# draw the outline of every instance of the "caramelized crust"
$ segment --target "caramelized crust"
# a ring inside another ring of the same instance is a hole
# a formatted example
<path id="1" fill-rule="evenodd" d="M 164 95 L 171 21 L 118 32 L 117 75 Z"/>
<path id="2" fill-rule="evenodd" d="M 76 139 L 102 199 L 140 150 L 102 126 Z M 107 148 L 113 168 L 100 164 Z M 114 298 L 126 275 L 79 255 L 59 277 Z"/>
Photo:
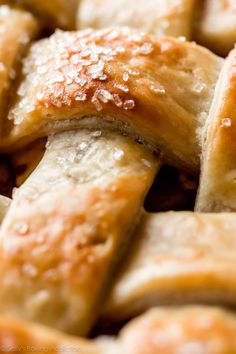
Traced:
<path id="1" fill-rule="evenodd" d="M 13 120 L 14 126 L 5 141 L 5 146 L 17 142 L 23 144 L 38 136 L 80 125 L 87 124 L 82 118 L 96 116 L 100 125 L 111 124 L 142 138 L 147 141 L 156 149 L 160 149 L 165 159 L 173 164 L 194 172 L 198 171 L 200 146 L 196 132 L 204 123 L 211 101 L 222 60 L 205 49 L 194 44 L 171 38 L 162 38 L 158 40 L 153 37 L 126 28 L 117 30 L 87 31 L 66 33 L 58 32 L 50 38 L 42 41 L 33 46 L 24 66 L 25 77 L 18 91 L 18 97 L 15 107 L 11 110 L 9 118 Z"/>
<path id="2" fill-rule="evenodd" d="M 178 303 L 184 304 L 189 303 L 202 303 L 235 305 L 236 291 L 236 277 L 235 256 L 236 239 L 235 235 L 236 221 L 234 213 L 214 214 L 202 214 L 187 212 L 168 212 L 170 213 L 150 214 L 146 215 L 139 226 L 132 245 L 125 261 L 116 278 L 109 298 L 106 302 L 104 317 L 108 317 L 113 320 L 123 320 L 131 317 L 150 307 L 162 304 L 172 305 Z"/>
<path id="3" fill-rule="evenodd" d="M 75 29 L 75 24 L 77 8 L 79 0 L 36 0 L 14 0 L 18 5 L 22 6 L 28 10 L 32 11 L 39 18 L 41 23 L 48 27 L 53 28 L 57 27 L 62 28 L 67 30 L 71 30 Z"/>
<path id="4" fill-rule="evenodd" d="M 213 212 L 230 211 L 236 211 L 236 187 L 235 183 L 236 173 L 236 103 L 235 99 L 236 87 L 236 50 L 233 50 L 227 59 L 220 75 L 205 130 L 202 159 L 202 168 L 200 182 L 200 186 L 197 199 L 196 210 L 201 211 Z"/>
<path id="5" fill-rule="evenodd" d="M 149 32 L 159 36 L 164 34 L 171 36 L 183 36 L 189 39 L 191 38 L 191 30 L 192 16 L 195 0 L 143 0 L 116 0 L 112 2 L 109 0 L 81 0 L 78 12 L 78 16 L 77 25 L 78 29 L 85 28 L 102 28 L 112 26 L 128 26 Z"/>
<path id="6" fill-rule="evenodd" d="M 235 0 L 204 0 L 201 11 L 200 16 L 197 23 L 197 28 L 195 32 L 196 38 L 199 43 L 209 48 L 217 53 L 221 55 L 227 55 L 229 51 L 233 48 L 234 44 L 236 41 L 236 4 Z"/>
<path id="7" fill-rule="evenodd" d="M 0 78 L 0 130 L 2 127 L 6 108 L 9 95 L 9 88 L 16 76 L 16 70 L 19 69 L 18 65 L 21 58 L 24 54 L 27 46 L 32 38 L 36 35 L 37 29 L 37 25 L 35 20 L 32 15 L 24 11 L 14 10 L 7 6 L 0 3 Z"/>
<path id="8" fill-rule="evenodd" d="M 236 320 L 233 315 L 217 308 L 199 307 L 185 307 L 187 308 L 159 309 L 154 309 L 133 321 L 125 327 L 121 334 L 121 349 L 120 353 L 135 354 L 172 354 L 176 353 L 187 354 L 192 354 L 196 353 L 201 354 L 236 354 L 236 341 L 235 337 L 236 329 Z"/>

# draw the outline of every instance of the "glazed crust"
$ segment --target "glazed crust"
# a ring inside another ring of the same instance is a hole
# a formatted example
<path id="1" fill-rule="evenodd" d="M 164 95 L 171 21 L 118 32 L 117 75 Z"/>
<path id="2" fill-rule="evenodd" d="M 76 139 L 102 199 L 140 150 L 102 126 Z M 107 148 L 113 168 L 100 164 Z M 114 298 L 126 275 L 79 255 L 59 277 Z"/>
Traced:
<path id="1" fill-rule="evenodd" d="M 154 309 L 134 320 L 124 328 L 121 334 L 121 346 L 122 350 L 119 352 L 130 354 L 155 354 L 159 353 L 164 354 L 182 353 L 191 354 L 195 353 L 210 354 L 224 354 L 228 353 L 232 354 L 236 354 L 236 343 L 235 339 L 236 327 L 236 321 L 233 315 L 217 308 L 199 307 L 184 307 L 186 308 L 160 309 Z"/>
<path id="2" fill-rule="evenodd" d="M 127 26 L 155 34 L 155 35 L 182 36 L 191 39 L 191 29 L 192 17 L 195 0 L 148 0 L 130 0 L 127 4 L 127 0 L 117 0 L 112 2 L 109 0 L 82 0 L 78 9 L 77 29 L 90 28 L 102 28 L 112 26 Z"/>
<path id="3" fill-rule="evenodd" d="M 0 28 L 1 32 L 0 41 L 0 114 L 1 118 L 0 125 L 1 130 L 3 123 L 3 118 L 6 113 L 7 103 L 10 95 L 9 91 L 12 81 L 16 76 L 16 72 L 19 67 L 19 61 L 25 53 L 25 51 L 30 41 L 37 34 L 37 25 L 36 21 L 31 14 L 24 11 L 14 10 L 7 6 L 0 3 Z"/>
<path id="4" fill-rule="evenodd" d="M 235 179 L 236 157 L 235 159 L 236 149 L 235 137 L 236 131 L 236 109 L 235 98 L 236 76 L 236 50 L 233 50 L 226 60 L 218 81 L 209 116 L 207 120 L 203 140 L 202 167 L 201 171 L 200 186 L 196 206 L 196 210 L 209 212 L 236 211 L 236 192 Z"/>
<path id="5" fill-rule="evenodd" d="M 16 142 L 24 144 L 38 136 L 84 124 L 86 127 L 86 120 L 81 118 L 96 116 L 100 126 L 109 122 L 113 125 L 145 140 L 156 149 L 161 151 L 166 161 L 196 173 L 199 168 L 199 156 L 200 146 L 196 131 L 200 132 L 210 105 L 222 60 L 207 50 L 194 44 L 171 38 L 162 37 L 158 40 L 151 36 L 124 28 L 119 30 L 88 31 L 64 33 L 59 31 L 49 39 L 41 41 L 33 46 L 24 66 L 25 77 L 19 89 L 16 103 L 9 116 L 13 121 L 13 126 L 5 141 L 5 147 L 14 144 L 14 149 L 17 145 Z"/>
<path id="6" fill-rule="evenodd" d="M 138 220 L 146 194 L 151 185 L 158 168 L 158 161 L 147 148 L 129 138 L 113 132 L 76 130 L 59 134 L 51 137 L 44 157 L 37 169 L 14 195 L 13 201 L 2 225 L 0 239 L 1 244 L 0 269 L 0 312 L 12 317 L 43 323 L 70 333 L 83 335 L 88 333 L 101 309 L 100 301 L 106 290 L 107 283 L 119 256 L 128 242 L 131 233 Z"/>
<path id="7" fill-rule="evenodd" d="M 113 288 L 106 304 L 103 316 L 112 320 L 123 320 L 131 317 L 150 307 L 162 304 L 172 305 L 178 303 L 184 304 L 189 303 L 202 303 L 235 305 L 236 284 L 235 251 L 236 240 L 235 235 L 236 222 L 234 213 L 210 214 L 201 214 L 189 212 L 169 212 L 156 214 L 146 214 L 138 228 L 132 245 L 124 263 L 115 279 Z"/>
<path id="8" fill-rule="evenodd" d="M 229 51 L 233 48 L 236 40 L 236 4 L 234 0 L 204 0 L 204 2 L 201 2 L 202 6 L 196 26 L 195 35 L 198 42 L 203 45 L 209 48 L 215 52 L 221 55 L 227 55 Z"/>

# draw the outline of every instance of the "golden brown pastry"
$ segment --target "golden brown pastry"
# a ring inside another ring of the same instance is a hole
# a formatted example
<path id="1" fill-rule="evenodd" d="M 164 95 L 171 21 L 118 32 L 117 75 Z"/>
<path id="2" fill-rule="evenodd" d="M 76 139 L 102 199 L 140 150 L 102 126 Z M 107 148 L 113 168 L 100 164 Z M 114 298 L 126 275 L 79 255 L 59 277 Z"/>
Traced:
<path id="1" fill-rule="evenodd" d="M 60 133 L 51 136 L 48 141 L 45 154 L 39 166 L 14 195 L 13 201 L 2 225 L 0 237 L 0 312 L 8 316 L 43 323 L 70 333 L 83 334 L 88 332 L 100 311 L 100 302 L 113 268 L 129 239 L 130 234 L 138 221 L 144 199 L 158 169 L 158 162 L 149 149 L 129 137 L 107 130 L 96 130 L 76 129 L 68 132 Z M 90 119 L 91 127 L 94 120 Z"/>
<path id="2" fill-rule="evenodd" d="M 209 48 L 217 53 L 221 55 L 227 55 L 229 51 L 233 48 L 236 41 L 236 4 L 235 0 L 206 0 L 202 1 L 198 1 L 201 3 L 201 7 L 199 17 L 197 18 L 197 22 L 196 29 L 194 33 L 198 42 L 203 45 Z"/>
<path id="3" fill-rule="evenodd" d="M 19 69 L 19 61 L 25 53 L 26 48 L 31 40 L 37 33 L 37 23 L 31 14 L 24 11 L 14 10 L 5 5 L 0 6 L 0 80 L 0 133 L 2 129 L 3 120 L 9 97 L 9 89 L 11 84 L 15 78 L 17 69 Z"/>
<path id="4" fill-rule="evenodd" d="M 24 65 L 25 77 L 19 89 L 16 103 L 9 116 L 14 126 L 5 140 L 5 146 L 11 144 L 16 148 L 16 142 L 22 144 L 48 133 L 67 129 L 73 126 L 90 126 L 85 118 L 93 115 L 99 118 L 99 126 L 112 125 L 146 141 L 155 149 L 162 152 L 163 158 L 175 165 L 194 172 L 198 171 L 200 146 L 197 136 L 196 130 L 200 131 L 201 127 L 204 123 L 212 98 L 216 81 L 223 61 L 207 50 L 194 44 L 171 38 L 164 37 L 159 39 L 125 28 L 97 31 L 65 32 L 58 32 L 53 36 L 34 45 Z"/>
<path id="5" fill-rule="evenodd" d="M 200 183 L 196 207 L 196 210 L 209 212 L 236 211 L 236 187 L 235 183 L 236 173 L 236 144 L 235 140 L 236 128 L 236 105 L 235 101 L 236 85 L 236 50 L 233 50 L 226 60 L 218 81 L 209 116 L 206 123 L 203 145 L 202 164 Z"/>
<path id="6" fill-rule="evenodd" d="M 174 305 L 172 304 L 202 303 L 235 305 L 236 285 L 236 274 L 235 257 L 236 239 L 235 235 L 236 219 L 234 213 L 210 214 L 201 214 L 189 212 L 166 212 L 168 213 L 146 214 L 138 228 L 128 252 L 115 280 L 113 288 L 109 297 L 105 304 L 104 316 L 113 320 L 123 320 L 135 315 L 150 307 L 162 304 Z"/>
<path id="7" fill-rule="evenodd" d="M 11 201 L 11 199 L 7 197 L 0 195 L 0 223 L 1 223 L 10 205 Z"/>
<path id="8" fill-rule="evenodd" d="M 35 15 L 39 17 L 41 24 L 43 24 L 47 27 L 53 28 L 57 27 L 62 28 L 67 30 L 71 30 L 75 29 L 75 24 L 77 8 L 79 0 L 47 0 L 49 1 L 43 0 L 14 0 L 17 4 L 24 7 L 28 10 L 32 11 Z"/>
<path id="9" fill-rule="evenodd" d="M 236 354 L 236 320 L 234 315 L 217 308 L 203 307 L 186 307 L 184 308 L 169 308 L 155 309 L 151 310 L 142 316 L 132 321 L 124 329 L 121 333 L 121 346 L 119 347 L 120 353 L 131 354 Z"/>
<path id="10" fill-rule="evenodd" d="M 163 34 L 173 36 L 183 36 L 189 39 L 191 38 L 191 28 L 192 18 L 195 0 L 126 0 L 116 0 L 111 2 L 110 0 L 81 0 L 78 10 L 77 28 L 102 28 L 112 26 L 127 26 L 150 32 L 159 36 Z"/>
<path id="11" fill-rule="evenodd" d="M 97 354 L 169 354 L 180 353 L 193 354 L 197 353 L 204 354 L 236 354 L 236 348 L 235 334 L 236 328 L 236 315 L 218 308 L 210 307 L 191 306 L 193 307 L 171 308 L 155 308 L 128 323 L 122 330 L 117 338 L 99 337 L 94 340 L 88 340 L 77 337 L 67 336 L 60 332 L 54 331 L 46 327 L 33 325 L 25 322 L 13 321 L 3 317 L 0 318 L 0 342 L 1 352 L 12 354 L 18 352 L 22 354 L 31 353 L 42 354 L 46 352 L 52 354 L 60 352 L 62 354 L 70 353 Z"/>
<path id="12" fill-rule="evenodd" d="M 111 341 L 104 341 L 97 342 L 76 337 L 68 336 L 61 332 L 53 330 L 49 328 L 21 321 L 13 321 L 6 317 L 0 317 L 0 352 L 3 354 L 13 354 L 17 353 L 24 354 L 45 354 L 43 353 L 54 354 L 58 353 L 63 354 L 73 353 L 76 354 L 113 354 L 110 349 L 116 344 Z"/>

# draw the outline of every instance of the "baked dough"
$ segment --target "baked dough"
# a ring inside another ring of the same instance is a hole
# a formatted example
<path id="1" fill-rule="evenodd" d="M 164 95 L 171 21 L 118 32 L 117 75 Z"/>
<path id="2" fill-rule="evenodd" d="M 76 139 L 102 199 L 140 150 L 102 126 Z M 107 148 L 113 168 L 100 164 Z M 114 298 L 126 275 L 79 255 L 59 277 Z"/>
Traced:
<path id="1" fill-rule="evenodd" d="M 132 321 L 124 329 L 121 334 L 121 340 L 122 344 L 119 353 L 132 354 L 173 354 L 175 353 L 192 354 L 196 353 L 201 354 L 224 354 L 228 353 L 232 354 L 236 354 L 236 343 L 235 339 L 236 327 L 236 320 L 234 315 L 221 309 L 206 307 L 198 307 L 194 307 L 153 309 L 142 316 Z"/>
<path id="2" fill-rule="evenodd" d="M 200 1 L 201 5 L 200 13 L 197 19 L 196 30 L 194 31 L 197 41 L 201 44 L 209 48 L 217 53 L 221 55 L 227 55 L 229 51 L 233 48 L 236 41 L 236 4 L 235 0 L 203 0 L 205 1 Z"/>
<path id="3" fill-rule="evenodd" d="M 10 205 L 11 201 L 11 199 L 4 196 L 0 195 L 0 223 L 2 222 L 5 215 Z"/>
<path id="4" fill-rule="evenodd" d="M 144 199 L 158 169 L 158 161 L 148 148 L 130 138 L 111 131 L 84 130 L 80 129 L 54 135 L 49 138 L 44 157 L 35 171 L 14 195 L 13 201 L 2 225 L 0 237 L 0 312 L 8 316 L 42 323 L 69 333 L 84 335 L 90 330 L 101 309 L 100 302 L 115 264 L 129 240 L 129 236 L 138 221 Z"/>
<path id="5" fill-rule="evenodd" d="M 75 24 L 77 8 L 79 0 L 20 0 L 14 0 L 17 4 L 24 7 L 28 10 L 32 11 L 40 20 L 41 24 L 43 24 L 47 27 L 53 28 L 57 27 L 62 28 L 67 30 L 71 30 L 75 29 Z"/>
<path id="6" fill-rule="evenodd" d="M 154 354 L 158 353 L 162 354 L 185 353 L 189 354 L 200 353 L 215 354 L 236 353 L 235 333 L 236 331 L 236 319 L 234 314 L 218 308 L 209 307 L 191 306 L 193 307 L 167 308 L 155 308 L 126 324 L 117 338 L 98 337 L 94 340 L 83 339 L 78 337 L 67 336 L 60 332 L 52 330 L 46 327 L 38 326 L 24 322 L 14 321 L 4 317 L 0 317 L 0 345 L 2 352 L 12 354 L 19 351 L 22 354 L 32 353 L 42 354 L 46 352 L 51 354 L 55 354 L 59 352 L 62 354 L 70 353 L 97 354 Z"/>
<path id="7" fill-rule="evenodd" d="M 209 212 L 236 211 L 236 187 L 235 183 L 236 173 L 236 144 L 235 140 L 236 128 L 236 105 L 235 101 L 236 85 L 236 50 L 233 50 L 226 60 L 219 79 L 212 104 L 209 116 L 207 120 L 204 135 L 201 173 L 200 184 L 196 206 L 196 210 L 203 212 Z"/>
<path id="8" fill-rule="evenodd" d="M 141 34 L 128 28 L 93 31 L 87 30 L 79 32 L 58 32 L 53 36 L 34 45 L 24 65 L 25 76 L 19 89 L 17 101 L 10 113 L 9 117 L 14 122 L 13 127 L 4 142 L 6 147 L 10 145 L 14 148 L 38 137 L 53 132 L 68 129 L 71 125 L 89 127 L 84 118 L 91 116 L 98 117 L 99 126 L 111 123 L 124 131 L 129 130 L 131 134 L 146 141 L 156 150 L 161 151 L 164 159 L 181 168 L 197 173 L 199 169 L 200 142 L 197 137 L 206 118 L 211 102 L 215 86 L 223 60 L 205 49 L 194 44 L 169 37 L 157 39 L 150 35 Z"/>
<path id="9" fill-rule="evenodd" d="M 47 327 L 36 325 L 21 321 L 13 321 L 6 317 L 0 317 L 0 347 L 1 353 L 8 354 L 13 354 L 17 353 L 24 354 L 46 354 L 44 353 L 54 354 L 58 353 L 63 354 L 77 354 L 81 353 L 86 354 L 111 354 L 112 342 L 104 341 L 101 343 L 97 343 L 94 341 L 84 339 L 77 337 L 68 336 L 61 332 L 53 330 Z"/>
<path id="10" fill-rule="evenodd" d="M 165 213 L 146 214 L 134 236 L 134 242 L 130 247 L 122 266 L 114 282 L 114 286 L 106 303 L 103 316 L 112 320 L 123 320 L 136 315 L 146 309 L 161 304 L 171 305 L 176 304 L 199 303 L 222 304 L 235 306 L 236 290 L 236 275 L 235 256 L 236 239 L 235 235 L 236 219 L 234 213 L 210 214 L 201 214 L 189 212 L 169 212 Z"/>
<path id="11" fill-rule="evenodd" d="M 102 28 L 112 26 L 128 26 L 149 32 L 159 36 L 163 34 L 176 37 L 181 36 L 191 39 L 191 31 L 192 17 L 194 8 L 195 0 L 128 0 L 116 0 L 111 2 L 110 0 L 81 0 L 78 12 L 77 29 L 90 28 Z"/>
<path id="12" fill-rule="evenodd" d="M 12 9 L 6 5 L 0 5 L 0 81 L 0 133 L 2 129 L 3 118 L 6 113 L 7 104 L 9 99 L 9 90 L 13 79 L 15 79 L 19 61 L 25 53 L 26 48 L 31 40 L 37 33 L 37 25 L 36 21 L 31 14 L 23 11 Z"/>

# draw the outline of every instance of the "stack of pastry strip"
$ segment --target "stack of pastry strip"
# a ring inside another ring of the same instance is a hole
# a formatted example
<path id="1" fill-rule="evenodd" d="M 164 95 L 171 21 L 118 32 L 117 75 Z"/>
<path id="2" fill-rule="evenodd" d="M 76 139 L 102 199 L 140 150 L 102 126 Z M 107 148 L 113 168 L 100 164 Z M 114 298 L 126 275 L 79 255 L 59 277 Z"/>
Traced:
<path id="1" fill-rule="evenodd" d="M 235 50 L 224 60 L 203 47 L 182 38 L 164 37 L 159 34 L 192 36 L 190 26 L 196 4 L 192 1 L 166 1 L 159 15 L 152 10 L 161 4 L 157 1 L 128 3 L 121 0 L 108 8 L 107 1 L 83 1 L 79 5 L 78 27 L 124 25 L 138 29 L 120 27 L 69 32 L 60 31 L 29 46 L 29 42 L 39 34 L 37 20 L 25 10 L 0 5 L 0 61 L 2 72 L 0 84 L 1 136 L 1 150 L 5 153 L 13 153 L 16 161 L 21 158 L 18 150 L 30 148 L 33 157 L 35 145 L 41 151 L 42 139 L 48 139 L 42 159 L 36 168 L 30 157 L 30 172 L 24 175 L 25 182 L 16 189 L 8 210 L 4 199 L 4 216 L 0 231 L 0 350 L 5 353 L 14 352 L 55 352 L 148 354 L 159 353 L 207 353 L 211 354 L 236 353 L 236 318 L 233 312 L 205 305 L 235 306 L 235 226 L 234 185 L 235 181 L 234 132 Z M 185 172 L 196 174 L 201 170 L 200 185 L 195 212 L 145 213 L 143 207 L 145 198 L 160 167 L 167 163 Z M 59 26 L 73 28 L 70 11 L 75 5 L 74 1 L 68 8 L 68 17 L 62 21 L 59 8 L 63 9 L 63 2 L 56 1 L 42 7 L 43 2 L 20 1 L 20 6 L 33 10 L 42 25 L 43 12 Z M 86 339 L 97 321 L 103 319 L 112 323 L 127 320 L 141 314 L 123 327 L 118 337 Z M 205 29 L 198 33 L 212 44 L 206 23 L 216 10 L 210 1 L 205 1 L 208 11 L 204 13 Z M 145 11 L 152 16 L 152 21 L 148 21 Z M 140 33 L 141 28 L 154 34 Z M 130 7 L 130 12 L 124 12 L 124 6 Z M 120 14 L 115 23 L 114 12 Z M 227 7 L 231 16 L 234 10 Z M 227 34 L 222 29 L 222 38 Z"/>

